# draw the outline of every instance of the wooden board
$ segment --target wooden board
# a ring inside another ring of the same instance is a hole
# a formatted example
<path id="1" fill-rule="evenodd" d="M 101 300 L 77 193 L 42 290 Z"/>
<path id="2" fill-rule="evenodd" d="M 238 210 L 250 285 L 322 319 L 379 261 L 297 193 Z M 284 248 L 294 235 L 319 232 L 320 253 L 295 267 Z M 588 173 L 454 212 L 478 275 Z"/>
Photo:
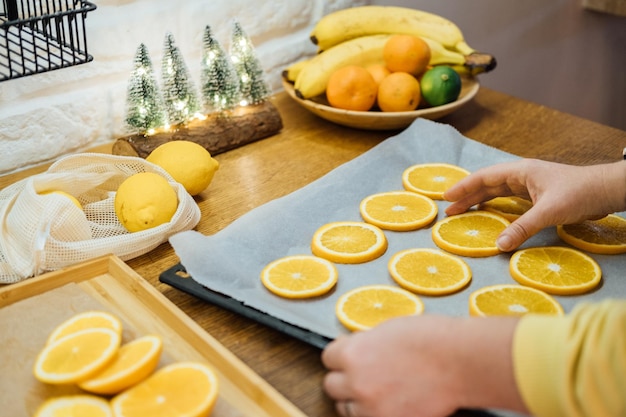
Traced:
<path id="1" fill-rule="evenodd" d="M 35 380 L 31 370 L 36 354 L 53 328 L 68 316 L 81 310 L 100 309 L 116 314 L 124 324 L 124 338 L 147 334 L 159 334 L 164 340 L 163 361 L 179 361 L 186 360 L 207 362 L 217 371 L 220 383 L 220 396 L 212 417 L 254 416 L 264 417 L 301 416 L 305 415 L 222 345 L 116 256 L 107 256 L 0 288 L 0 352 L 4 353 L 0 366 L 0 408 L 13 417 L 30 416 L 41 402 L 52 394 L 61 395 L 71 388 L 50 387 Z"/>

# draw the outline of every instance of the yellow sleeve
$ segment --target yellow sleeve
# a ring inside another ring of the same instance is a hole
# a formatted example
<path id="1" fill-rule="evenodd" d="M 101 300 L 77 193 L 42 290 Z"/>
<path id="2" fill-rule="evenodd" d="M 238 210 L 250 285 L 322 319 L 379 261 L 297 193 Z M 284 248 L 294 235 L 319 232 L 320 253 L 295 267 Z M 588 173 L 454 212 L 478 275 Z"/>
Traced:
<path id="1" fill-rule="evenodd" d="M 522 397 L 532 414 L 537 417 L 577 417 L 626 416 L 626 300 L 607 300 L 600 303 L 580 305 L 565 317 L 553 317 L 530 315 L 521 318 L 515 333 L 513 344 L 513 361 L 516 381 Z"/>

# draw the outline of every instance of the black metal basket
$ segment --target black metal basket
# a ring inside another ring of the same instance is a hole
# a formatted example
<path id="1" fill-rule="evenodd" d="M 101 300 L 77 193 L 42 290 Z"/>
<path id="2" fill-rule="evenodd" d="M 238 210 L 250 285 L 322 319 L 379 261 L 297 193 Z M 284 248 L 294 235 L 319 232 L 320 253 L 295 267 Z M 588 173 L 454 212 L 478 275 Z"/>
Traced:
<path id="1" fill-rule="evenodd" d="M 2 0 L 0 12 L 0 82 L 93 61 L 93 57 L 88 54 L 85 21 L 87 13 L 96 9 L 96 5 L 84 0 Z"/>

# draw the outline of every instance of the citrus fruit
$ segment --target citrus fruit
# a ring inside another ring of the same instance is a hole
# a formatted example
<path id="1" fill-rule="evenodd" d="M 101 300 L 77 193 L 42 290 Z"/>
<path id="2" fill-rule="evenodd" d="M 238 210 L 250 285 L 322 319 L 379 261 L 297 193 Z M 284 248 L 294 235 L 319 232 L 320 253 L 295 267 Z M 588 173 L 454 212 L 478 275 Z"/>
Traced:
<path id="1" fill-rule="evenodd" d="M 385 321 L 396 317 L 421 314 L 424 309 L 423 303 L 417 295 L 396 286 L 384 285 L 370 285 L 356 288 L 341 295 L 336 304 L 336 315 L 339 321 L 347 328 L 353 331 L 369 329 Z"/>
<path id="2" fill-rule="evenodd" d="M 521 284 L 541 290 L 550 294 L 569 295 L 586 293 L 598 286 L 601 280 L 601 268 L 594 259 L 578 250 L 565 247 L 549 246 L 547 247 L 536 247 L 518 250 L 510 257 L 509 268 L 512 277 Z"/>
<path id="3" fill-rule="evenodd" d="M 450 103 L 456 101 L 460 95 L 462 84 L 461 78 L 457 72 L 449 66 L 439 65 L 427 70 L 421 78 L 420 86 L 423 99 L 431 106 L 438 106 Z"/>
<path id="4" fill-rule="evenodd" d="M 114 417 L 108 401 L 104 398 L 93 395 L 80 394 L 69 395 L 51 398 L 45 401 L 35 412 L 34 417 Z"/>
<path id="5" fill-rule="evenodd" d="M 563 315 L 563 308 L 554 298 L 543 291 L 528 287 L 517 285 L 498 284 L 481 288 L 471 293 L 469 299 L 469 314 L 473 316 L 519 316 L 531 313 L 538 314 Z"/>
<path id="6" fill-rule="evenodd" d="M 161 338 L 151 335 L 141 337 L 121 346 L 117 354 L 112 361 L 105 368 L 88 379 L 79 383 L 79 387 L 86 391 L 97 394 L 107 395 L 116 394 L 123 390 L 132 386 L 143 380 L 154 371 L 158 365 L 162 348 L 162 343 Z"/>
<path id="7" fill-rule="evenodd" d="M 379 86 L 383 79 L 392 72 L 383 64 L 372 64 L 364 68 L 372 75 L 372 76 L 376 82 Z"/>
<path id="8" fill-rule="evenodd" d="M 423 195 L 407 191 L 392 191 L 371 195 L 362 200 L 360 204 L 360 211 L 361 215 L 365 221 L 382 229 L 397 231 L 405 231 L 416 230 L 429 224 L 437 216 L 438 208 L 432 199 Z"/>
<path id="9" fill-rule="evenodd" d="M 557 226 L 557 233 L 560 238 L 567 243 L 579 249 L 598 254 L 617 254 L 626 253 L 626 219 L 614 214 L 611 214 L 599 220 L 588 220 L 578 224 L 562 225 Z"/>
<path id="10" fill-rule="evenodd" d="M 219 164 L 204 147 L 194 142 L 183 140 L 173 140 L 160 145 L 151 152 L 146 158 L 146 160 L 159 166 L 169 173 L 178 183 L 182 184 L 187 192 L 193 196 L 197 195 L 206 189 L 212 181 L 215 174 L 219 167 Z"/>
<path id="11" fill-rule="evenodd" d="M 513 196 L 509 197 L 497 197 L 488 201 L 481 203 L 479 207 L 480 209 L 492 212 L 501 215 L 511 222 L 514 221 L 531 208 L 533 204 L 531 201 L 518 197 Z"/>
<path id="12" fill-rule="evenodd" d="M 382 230 L 376 226 L 364 222 L 348 221 L 342 221 L 340 222 L 332 222 L 322 226 L 314 234 L 312 240 L 311 247 L 313 254 L 333 262 L 349 264 L 353 264 L 367 262 L 379 257 L 386 251 L 388 244 L 387 240 Z"/>
<path id="13" fill-rule="evenodd" d="M 77 198 L 70 194 L 66 192 L 58 190 L 48 190 L 50 191 L 39 192 L 40 195 L 46 195 L 53 194 L 60 195 L 64 197 L 69 199 L 75 206 L 82 210 L 83 209 L 82 205 Z"/>
<path id="14" fill-rule="evenodd" d="M 336 108 L 355 111 L 368 111 L 375 105 L 378 85 L 368 70 L 363 67 L 354 65 L 350 65 L 338 69 L 331 74 L 328 81 L 326 89 L 326 96 L 330 105 Z"/>
<path id="15" fill-rule="evenodd" d="M 470 211 L 464 213 L 447 217 L 437 222 L 432 229 L 432 238 L 435 244 L 440 248 L 451 253 L 458 255 L 472 257 L 484 257 L 496 255 L 501 252 L 496 245 L 496 240 L 499 234 L 511 223 L 501 216 L 487 211 Z"/>
<path id="16" fill-rule="evenodd" d="M 270 263 L 261 271 L 261 281 L 266 288 L 277 295 L 287 298 L 307 298 L 321 295 L 326 293 L 333 288 L 337 281 L 338 275 L 336 267 L 330 262 L 325 259 L 309 255 L 295 255 L 281 258 Z"/>
<path id="17" fill-rule="evenodd" d="M 425 69 L 429 63 L 431 56 L 430 48 L 426 42 L 419 37 L 405 34 L 394 34 L 386 42 L 383 48 L 383 58 L 388 69 L 392 72 L 406 72 L 415 76 L 421 74 Z"/>
<path id="18" fill-rule="evenodd" d="M 211 411 L 217 399 L 218 391 L 218 379 L 214 371 L 208 366 L 201 363 L 191 362 L 177 362 L 161 368 L 145 380 L 115 396 L 111 401 L 111 406 L 116 417 L 194 417 L 207 416 Z"/>
<path id="19" fill-rule="evenodd" d="M 471 280 L 472 275 L 470 267 L 464 260 L 439 250 L 426 248 L 407 249 L 397 253 L 391 258 L 388 264 L 388 269 L 393 279 L 403 288 L 419 294 L 430 295 L 444 295 L 456 292 L 465 287 Z"/>
<path id="20" fill-rule="evenodd" d="M 120 321 L 117 317 L 110 313 L 102 311 L 86 311 L 74 315 L 56 327 L 49 336 L 46 344 L 49 344 L 63 337 L 81 330 L 93 328 L 107 328 L 116 332 L 121 338 L 122 329 L 122 325 Z"/>
<path id="21" fill-rule="evenodd" d="M 34 375 L 40 381 L 53 384 L 63 384 L 80 382 L 90 377 L 105 367 L 114 357 L 120 347 L 121 337 L 117 332 L 106 328 L 94 328 L 78 331 L 61 338 L 44 347 L 37 357 L 34 366 Z"/>
<path id="22" fill-rule="evenodd" d="M 461 179 L 469 175 L 469 171 L 456 165 L 444 163 L 428 163 L 424 164 L 417 164 L 410 167 L 405 170 L 402 175 L 402 179 L 403 185 L 406 190 L 416 192 L 427 196 L 436 200 L 442 200 L 445 191 Z"/>
<path id="23" fill-rule="evenodd" d="M 178 208 L 178 198 L 175 190 L 164 177 L 158 174 L 149 172 L 142 172 L 130 176 L 121 183 L 116 193 L 114 202 L 115 212 L 122 225 L 130 232 L 137 232 L 155 227 L 170 221 Z"/>
<path id="24" fill-rule="evenodd" d="M 413 111 L 420 105 L 420 85 L 416 78 L 410 74 L 405 72 L 394 72 L 383 79 L 378 87 L 377 103 L 379 108 L 384 112 L 392 112 Z"/>

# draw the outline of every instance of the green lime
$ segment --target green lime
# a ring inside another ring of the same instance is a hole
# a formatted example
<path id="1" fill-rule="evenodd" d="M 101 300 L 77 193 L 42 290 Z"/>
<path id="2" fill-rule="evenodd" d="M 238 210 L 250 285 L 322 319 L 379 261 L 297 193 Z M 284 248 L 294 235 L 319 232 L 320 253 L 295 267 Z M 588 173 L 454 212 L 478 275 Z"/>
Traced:
<path id="1" fill-rule="evenodd" d="M 425 72 L 421 80 L 421 92 L 424 99 L 430 106 L 440 106 L 455 101 L 459 96 L 461 89 L 461 79 L 459 75 L 455 70 L 448 66 L 440 65 L 432 68 Z"/>

